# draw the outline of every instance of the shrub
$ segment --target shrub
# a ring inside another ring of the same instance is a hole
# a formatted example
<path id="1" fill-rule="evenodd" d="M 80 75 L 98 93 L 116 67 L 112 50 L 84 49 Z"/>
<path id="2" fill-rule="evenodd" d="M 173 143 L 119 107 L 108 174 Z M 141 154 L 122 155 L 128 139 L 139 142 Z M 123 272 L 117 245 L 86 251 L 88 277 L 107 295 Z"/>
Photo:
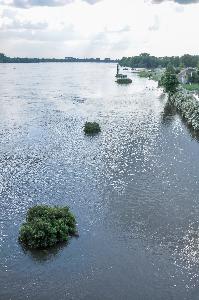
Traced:
<path id="1" fill-rule="evenodd" d="M 26 222 L 22 224 L 20 229 L 19 236 L 19 241 L 29 248 L 47 248 L 52 246 L 59 242 L 67 241 L 70 235 L 76 235 L 76 223 L 74 215 L 70 211 L 68 207 L 52 207 L 45 205 L 39 205 L 33 207 L 28 210 L 26 218 Z"/>
<path id="2" fill-rule="evenodd" d="M 132 83 L 132 80 L 129 78 L 118 78 L 117 81 L 118 84 L 128 84 Z"/>
<path id="3" fill-rule="evenodd" d="M 101 132 L 101 130 L 99 124 L 95 122 L 86 122 L 84 126 L 84 130 L 85 134 L 91 134 L 89 135 L 93 134 L 96 134 L 100 132 Z"/>
<path id="4" fill-rule="evenodd" d="M 182 90 L 180 90 L 170 98 L 170 102 L 173 103 L 173 104 L 181 114 L 193 128 L 195 130 L 199 130 L 199 104 L 198 100 L 191 95 Z"/>

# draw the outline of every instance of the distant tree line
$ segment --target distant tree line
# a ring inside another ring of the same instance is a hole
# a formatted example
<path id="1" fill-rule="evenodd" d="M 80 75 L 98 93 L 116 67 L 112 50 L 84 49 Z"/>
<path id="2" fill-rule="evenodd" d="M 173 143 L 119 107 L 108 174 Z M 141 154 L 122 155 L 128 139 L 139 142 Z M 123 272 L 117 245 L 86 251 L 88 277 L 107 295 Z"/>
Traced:
<path id="1" fill-rule="evenodd" d="M 31 63 L 48 62 L 61 62 L 65 60 L 63 59 L 58 59 L 52 58 L 53 59 L 40 58 L 42 59 L 38 58 L 25 58 L 15 57 L 13 58 L 9 57 L 2 53 L 0 53 L 0 63 Z"/>
<path id="2" fill-rule="evenodd" d="M 99 63 L 104 62 L 108 63 L 115 62 L 119 62 L 115 60 L 111 60 L 110 58 L 106 58 L 103 60 L 102 60 L 99 58 L 79 58 L 67 57 L 62 59 L 52 58 L 27 58 L 15 57 L 13 58 L 9 57 L 2 53 L 0 53 L 0 63 L 31 63 L 50 62 L 97 62 Z"/>
<path id="3" fill-rule="evenodd" d="M 199 65 L 199 55 L 192 55 L 186 54 L 180 57 L 179 56 L 165 57 L 159 57 L 151 56 L 151 55 L 147 53 L 143 53 L 138 56 L 128 57 L 123 57 L 120 61 L 120 65 L 125 67 L 138 68 L 147 68 L 151 69 L 160 67 L 165 68 L 170 64 L 175 67 L 177 68 L 190 67 L 198 67 Z"/>

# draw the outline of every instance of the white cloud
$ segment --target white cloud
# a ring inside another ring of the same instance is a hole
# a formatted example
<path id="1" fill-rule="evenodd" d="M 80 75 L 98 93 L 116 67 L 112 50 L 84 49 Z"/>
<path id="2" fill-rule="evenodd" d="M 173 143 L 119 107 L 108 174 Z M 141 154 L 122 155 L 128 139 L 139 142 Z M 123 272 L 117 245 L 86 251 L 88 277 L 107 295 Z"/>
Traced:
<path id="1" fill-rule="evenodd" d="M 4 52 L 11 56 L 49 56 L 54 57 L 77 56 L 81 57 L 90 56 L 101 57 L 99 56 L 118 57 L 136 55 L 142 52 L 149 52 L 155 55 L 179 55 L 190 52 L 191 54 L 198 53 L 199 46 L 199 42 L 197 38 L 199 25 L 198 17 L 199 11 L 199 5 L 181 5 L 175 2 L 181 1 L 164 1 L 160 4 L 155 4 L 150 0 L 104 0 L 100 1 L 92 0 L 50 0 L 46 6 L 40 4 L 47 3 L 47 0 L 26 0 L 26 2 L 21 0 L 2 0 L 5 1 L 15 1 L 16 7 L 14 5 L 10 6 L 11 2 L 6 5 L 0 6 L 0 43 L 1 47 L 0 52 Z M 21 10 L 20 6 L 30 8 Z M 61 3 L 68 5 L 60 7 Z"/>

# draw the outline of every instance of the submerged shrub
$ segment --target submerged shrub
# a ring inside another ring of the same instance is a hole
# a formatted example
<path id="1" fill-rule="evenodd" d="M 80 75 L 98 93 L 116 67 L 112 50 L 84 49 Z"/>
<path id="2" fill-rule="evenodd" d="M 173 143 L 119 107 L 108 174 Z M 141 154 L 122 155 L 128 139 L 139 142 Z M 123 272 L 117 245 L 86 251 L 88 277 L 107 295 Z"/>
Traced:
<path id="1" fill-rule="evenodd" d="M 101 132 L 101 130 L 99 124 L 95 122 L 86 122 L 84 126 L 84 130 L 85 134 L 96 134 L 100 132 Z"/>
<path id="2" fill-rule="evenodd" d="M 129 78 L 118 78 L 116 82 L 119 84 L 128 84 L 132 83 L 132 80 Z"/>
<path id="3" fill-rule="evenodd" d="M 19 241 L 29 248 L 47 248 L 52 246 L 59 242 L 67 241 L 70 235 L 76 235 L 76 223 L 74 215 L 70 211 L 68 207 L 52 207 L 45 205 L 39 205 L 33 207 L 28 210 L 26 218 L 26 222 L 22 224 L 20 229 L 19 236 Z"/>

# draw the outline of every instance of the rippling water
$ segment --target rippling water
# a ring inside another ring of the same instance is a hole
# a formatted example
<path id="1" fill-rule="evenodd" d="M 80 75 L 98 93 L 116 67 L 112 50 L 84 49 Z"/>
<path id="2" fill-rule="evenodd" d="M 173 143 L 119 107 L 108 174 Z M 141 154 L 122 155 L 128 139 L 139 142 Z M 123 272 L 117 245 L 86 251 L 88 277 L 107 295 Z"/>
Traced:
<path id="1" fill-rule="evenodd" d="M 0 83 L 1 87 L 0 100 L 0 237 L 0 299 L 36 299 L 137 300 L 199 299 L 199 187 L 198 183 L 199 167 L 199 149 L 198 138 L 183 122 L 158 89 L 156 83 L 129 73 L 133 80 L 133 84 L 128 86 L 118 86 L 115 81 L 116 64 L 69 64 L 0 64 Z M 77 217 L 80 238 L 72 239 L 68 245 L 60 245 L 48 251 L 24 251 L 17 241 L 19 226 L 23 222 L 27 210 L 30 206 L 41 203 L 50 204 L 69 205 Z M 100 135 L 93 137 L 84 136 L 82 128 L 86 120 L 100 122 L 102 130 Z"/>

